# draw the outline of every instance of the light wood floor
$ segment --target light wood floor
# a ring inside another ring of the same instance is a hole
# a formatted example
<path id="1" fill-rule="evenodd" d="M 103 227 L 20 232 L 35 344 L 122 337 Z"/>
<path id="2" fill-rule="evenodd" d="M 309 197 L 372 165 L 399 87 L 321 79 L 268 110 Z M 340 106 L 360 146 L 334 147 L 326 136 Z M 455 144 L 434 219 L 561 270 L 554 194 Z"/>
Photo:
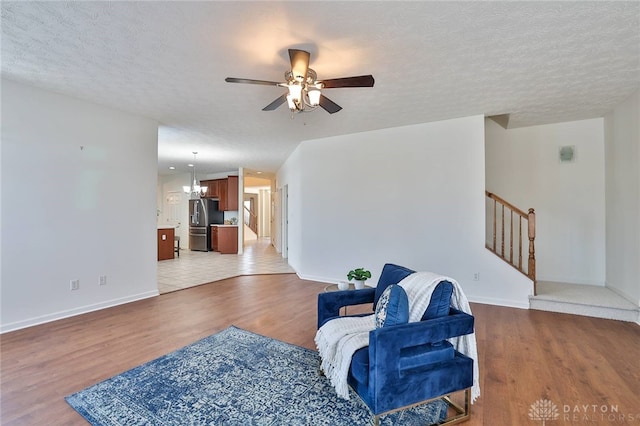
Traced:
<path id="1" fill-rule="evenodd" d="M 167 294 L 157 297 L 1 335 L 1 425 L 81 425 L 87 423 L 63 401 L 65 396 L 219 331 L 232 324 L 251 331 L 309 348 L 314 348 L 313 338 L 316 324 L 316 296 L 326 284 L 304 281 L 291 274 L 243 276 Z M 583 424 L 595 425 L 637 424 L 640 420 L 640 328 L 637 324 L 563 314 L 472 304 L 476 322 L 476 332 L 479 351 L 482 395 L 472 407 L 472 418 L 466 425 L 522 425 L 541 424 L 528 418 L 529 407 L 540 399 L 548 399 L 557 405 L 561 417 L 552 425 Z M 602 420 L 601 407 L 617 410 L 614 423 L 606 415 Z M 620 415 L 637 417 L 633 422 L 620 421 Z M 570 407 L 569 419 L 565 419 L 565 406 Z"/>

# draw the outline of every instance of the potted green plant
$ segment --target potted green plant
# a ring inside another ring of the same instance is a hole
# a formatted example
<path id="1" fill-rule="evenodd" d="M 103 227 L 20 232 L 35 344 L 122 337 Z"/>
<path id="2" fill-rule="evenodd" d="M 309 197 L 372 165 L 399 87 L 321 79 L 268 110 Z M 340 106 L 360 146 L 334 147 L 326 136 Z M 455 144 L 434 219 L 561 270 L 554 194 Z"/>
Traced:
<path id="1" fill-rule="evenodd" d="M 371 278 L 371 272 L 362 268 L 357 268 L 348 272 L 347 277 L 349 281 L 353 280 L 356 289 L 360 289 L 364 288 L 365 282 L 367 279 Z"/>

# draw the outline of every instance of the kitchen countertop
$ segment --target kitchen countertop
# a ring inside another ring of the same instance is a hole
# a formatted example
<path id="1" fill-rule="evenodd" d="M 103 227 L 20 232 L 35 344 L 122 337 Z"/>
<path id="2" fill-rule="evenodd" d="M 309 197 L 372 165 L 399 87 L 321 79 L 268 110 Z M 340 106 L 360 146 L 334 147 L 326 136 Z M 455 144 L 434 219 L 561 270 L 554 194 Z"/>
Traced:
<path id="1" fill-rule="evenodd" d="M 213 224 L 209 226 L 216 227 L 236 227 L 239 225 L 223 224 Z"/>

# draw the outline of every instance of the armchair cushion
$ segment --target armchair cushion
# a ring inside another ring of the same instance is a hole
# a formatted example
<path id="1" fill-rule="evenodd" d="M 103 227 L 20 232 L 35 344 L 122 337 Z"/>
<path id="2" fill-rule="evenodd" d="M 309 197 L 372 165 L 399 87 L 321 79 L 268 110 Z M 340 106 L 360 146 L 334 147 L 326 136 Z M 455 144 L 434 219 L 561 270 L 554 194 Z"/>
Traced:
<path id="1" fill-rule="evenodd" d="M 453 290 L 453 284 L 447 281 L 442 281 L 434 291 L 429 305 L 422 316 L 422 320 L 425 320 L 447 315 L 449 311 L 450 300 Z M 415 271 L 406 267 L 390 263 L 386 263 L 383 268 L 375 290 L 374 301 L 375 308 L 380 298 L 388 286 L 400 283 L 405 278 L 415 272 Z"/>
<path id="2" fill-rule="evenodd" d="M 375 312 L 375 323 L 377 328 L 407 323 L 409 318 L 409 306 L 407 294 L 403 288 L 397 285 L 389 285 L 382 294 L 376 305 Z"/>
<path id="3" fill-rule="evenodd" d="M 356 381 L 360 383 L 364 386 L 368 386 L 369 376 L 369 350 L 368 345 L 367 347 L 361 348 L 356 351 L 352 357 L 349 375 L 353 377 Z"/>
<path id="4" fill-rule="evenodd" d="M 422 320 L 426 320 L 445 316 L 449 314 L 450 302 L 453 291 L 453 284 L 448 281 L 441 281 L 433 291 L 430 302 L 421 319 Z"/>
<path id="5" fill-rule="evenodd" d="M 405 267 L 389 263 L 386 263 L 383 268 L 375 290 L 374 305 L 375 306 L 385 289 L 392 284 L 397 284 L 409 275 L 415 272 L 415 271 Z"/>

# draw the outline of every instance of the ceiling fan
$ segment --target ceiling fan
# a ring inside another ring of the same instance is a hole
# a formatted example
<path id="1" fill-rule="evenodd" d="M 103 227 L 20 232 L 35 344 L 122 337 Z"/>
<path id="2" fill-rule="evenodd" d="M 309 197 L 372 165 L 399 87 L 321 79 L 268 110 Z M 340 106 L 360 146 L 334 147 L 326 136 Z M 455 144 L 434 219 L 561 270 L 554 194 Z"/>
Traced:
<path id="1" fill-rule="evenodd" d="M 262 109 L 271 112 L 287 101 L 291 113 L 312 111 L 319 106 L 332 115 L 343 108 L 322 94 L 322 89 L 353 87 L 374 87 L 374 79 L 372 75 L 367 75 L 321 80 L 317 80 L 317 73 L 309 67 L 310 53 L 304 50 L 288 49 L 292 69 L 284 72 L 285 82 L 279 82 L 239 78 L 227 77 L 225 82 L 276 86 L 285 88 L 289 90 Z"/>

